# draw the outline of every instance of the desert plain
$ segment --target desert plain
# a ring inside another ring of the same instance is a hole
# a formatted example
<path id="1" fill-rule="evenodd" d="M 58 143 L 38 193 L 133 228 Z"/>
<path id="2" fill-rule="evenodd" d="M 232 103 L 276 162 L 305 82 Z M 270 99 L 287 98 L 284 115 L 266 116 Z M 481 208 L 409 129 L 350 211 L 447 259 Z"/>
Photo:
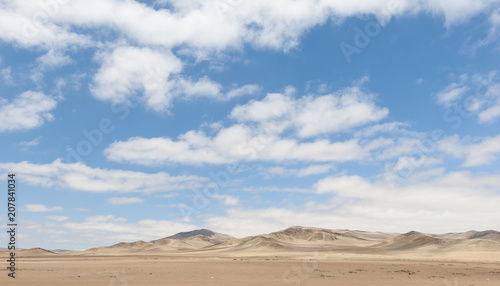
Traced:
<path id="1" fill-rule="evenodd" d="M 409 232 L 405 234 L 324 229 L 301 227 L 292 227 L 281 231 L 239 239 L 207 230 L 199 230 L 182 233 L 149 242 L 142 241 L 123 243 L 74 252 L 52 251 L 36 248 L 17 251 L 16 279 L 8 277 L 8 271 L 4 266 L 0 278 L 0 285 L 190 285 L 457 285 L 500 285 L 500 233 L 495 231 L 472 231 L 460 233 L 432 234 Z M 8 258 L 8 252 L 1 252 L 2 257 Z"/>

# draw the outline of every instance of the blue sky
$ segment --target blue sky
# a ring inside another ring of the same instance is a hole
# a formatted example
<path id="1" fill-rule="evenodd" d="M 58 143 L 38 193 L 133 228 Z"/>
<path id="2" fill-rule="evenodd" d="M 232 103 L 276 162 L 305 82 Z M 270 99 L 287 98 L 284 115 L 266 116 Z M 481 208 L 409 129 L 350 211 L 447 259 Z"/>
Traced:
<path id="1" fill-rule="evenodd" d="M 19 247 L 82 249 L 125 241 L 153 240 L 182 231 L 205 228 L 239 237 L 275 231 L 294 225 L 399 232 L 414 230 L 439 233 L 471 230 L 499 229 L 500 179 L 500 95 L 499 46 L 500 1 L 348 1 L 244 1 L 240 0 L 182 1 L 53 1 L 1 2 L 0 15 L 0 172 L 7 182 L 7 173 L 15 172 L 18 180 Z M 6 211 L 0 215 L 0 223 L 5 226 Z"/>

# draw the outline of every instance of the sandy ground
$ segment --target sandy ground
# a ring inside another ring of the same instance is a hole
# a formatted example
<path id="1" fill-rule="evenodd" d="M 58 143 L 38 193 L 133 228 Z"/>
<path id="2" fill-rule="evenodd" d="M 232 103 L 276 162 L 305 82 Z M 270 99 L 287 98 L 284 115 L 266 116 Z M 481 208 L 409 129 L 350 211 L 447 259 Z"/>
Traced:
<path id="1" fill-rule="evenodd" d="M 311 257 L 308 259 L 273 256 L 249 257 L 201 257 L 138 255 L 116 256 L 92 256 L 58 255 L 56 256 L 36 256 L 19 258 L 16 279 L 8 278 L 5 268 L 1 271 L 0 285 L 102 285 L 113 286 L 124 285 L 272 285 L 443 285 L 500 285 L 500 264 L 493 262 L 419 260 L 399 259 L 395 257 L 372 257 L 324 258 Z"/>

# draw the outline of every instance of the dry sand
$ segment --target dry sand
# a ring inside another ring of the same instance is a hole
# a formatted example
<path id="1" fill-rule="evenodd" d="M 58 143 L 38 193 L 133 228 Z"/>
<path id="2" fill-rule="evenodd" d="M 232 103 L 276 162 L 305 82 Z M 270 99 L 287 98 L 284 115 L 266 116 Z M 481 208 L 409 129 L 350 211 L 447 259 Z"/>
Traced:
<path id="1" fill-rule="evenodd" d="M 226 257 L 141 256 L 137 255 L 126 256 L 98 257 L 60 255 L 41 257 L 24 257 L 18 262 L 17 279 L 8 278 L 5 270 L 0 277 L 0 285 L 131 285 L 399 285 L 500 285 L 500 269 L 497 263 L 446 261 L 413 261 L 393 259 L 373 259 L 360 257 L 348 259 L 318 259 L 314 257 L 307 259 L 297 259 L 271 256 L 230 258 Z"/>
<path id="2" fill-rule="evenodd" d="M 120 243 L 109 247 L 97 248 L 82 252 L 56 254 L 38 248 L 18 252 L 16 279 L 9 278 L 4 267 L 0 277 L 0 285 L 215 285 L 452 285 L 500 285 L 500 237 L 497 232 L 471 232 L 459 234 L 431 235 L 412 232 L 404 234 L 376 233 L 353 231 L 326 230 L 294 227 L 279 232 L 240 239 L 236 239 L 218 234 L 198 234 L 178 236 L 147 242 Z M 8 257 L 6 252 L 1 252 L 0 257 Z"/>

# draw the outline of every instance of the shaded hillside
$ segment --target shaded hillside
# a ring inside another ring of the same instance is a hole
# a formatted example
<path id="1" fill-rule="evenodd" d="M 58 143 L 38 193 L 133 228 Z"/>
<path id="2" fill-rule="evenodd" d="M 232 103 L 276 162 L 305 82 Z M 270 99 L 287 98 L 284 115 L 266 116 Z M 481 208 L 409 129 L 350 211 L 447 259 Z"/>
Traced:
<path id="1" fill-rule="evenodd" d="M 99 254 L 106 255 L 142 253 L 156 254 L 162 253 L 195 253 L 207 255 L 225 254 L 236 253 L 302 253 L 331 251 L 335 253 L 376 254 L 411 251 L 421 251 L 426 253 L 485 252 L 500 252 L 500 233 L 496 231 L 470 231 L 462 233 L 432 234 L 426 234 L 414 231 L 403 234 L 392 233 L 326 229 L 310 227 L 295 226 L 280 231 L 237 239 L 225 234 L 218 233 L 205 229 L 183 232 L 153 241 L 122 242 L 111 246 L 94 248 L 81 253 L 85 255 Z"/>
<path id="2" fill-rule="evenodd" d="M 232 236 L 215 232 L 205 229 L 201 229 L 199 230 L 195 230 L 187 232 L 180 232 L 174 235 L 164 238 L 165 239 L 183 239 L 195 236 L 199 236 L 199 235 L 212 238 L 213 239 L 221 241 L 232 239 L 235 239 Z"/>
<path id="3" fill-rule="evenodd" d="M 500 242 L 500 232 L 492 230 L 488 230 L 486 231 L 470 231 L 462 233 L 449 233 L 438 236 L 440 237 L 450 239 L 480 239 L 489 240 L 493 241 Z"/>
<path id="4" fill-rule="evenodd" d="M 38 256 L 57 255 L 57 254 L 53 252 L 42 248 L 36 247 L 33 248 L 20 250 L 16 253 L 21 256 Z"/>
<path id="5" fill-rule="evenodd" d="M 333 241 L 339 239 L 336 235 L 343 235 L 330 230 L 315 228 L 308 228 L 304 227 L 294 226 L 281 231 L 270 233 L 269 236 L 277 239 L 288 240 L 294 240 L 317 241 Z"/>
<path id="6" fill-rule="evenodd" d="M 415 231 L 413 231 L 403 234 L 389 240 L 376 245 L 374 246 L 392 250 L 406 250 L 415 249 L 431 245 L 444 244 L 444 240 L 437 238 Z"/>

